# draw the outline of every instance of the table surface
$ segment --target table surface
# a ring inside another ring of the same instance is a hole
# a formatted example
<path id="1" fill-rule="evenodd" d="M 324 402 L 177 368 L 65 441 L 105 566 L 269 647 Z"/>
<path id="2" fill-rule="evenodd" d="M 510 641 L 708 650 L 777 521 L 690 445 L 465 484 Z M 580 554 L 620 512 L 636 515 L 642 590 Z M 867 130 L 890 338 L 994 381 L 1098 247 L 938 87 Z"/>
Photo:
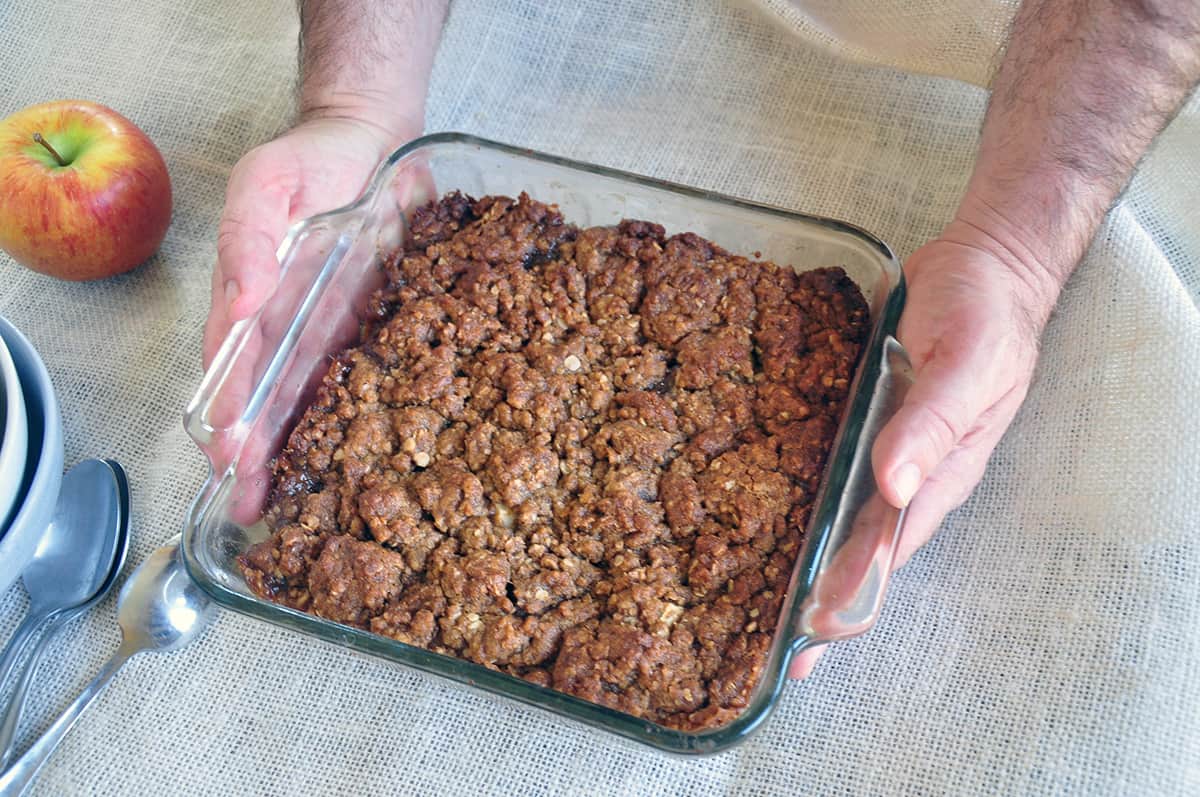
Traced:
<path id="1" fill-rule="evenodd" d="M 833 646 L 809 680 L 788 685 L 776 713 L 755 737 L 733 752 L 702 759 L 676 759 L 618 742 L 539 712 L 225 611 L 198 644 L 176 654 L 138 656 L 80 721 L 35 783 L 35 794 L 667 794 L 1200 793 L 1200 542 L 1200 449 L 1194 399 L 1200 380 L 1200 164 L 1200 103 L 1195 98 L 1161 138 L 1065 292 L 1046 335 L 1035 386 L 979 490 L 893 583 L 880 625 L 864 638 Z M 987 93 L 966 83 L 851 62 L 828 50 L 830 27 L 779 0 L 548 3 L 458 1 L 453 6 L 432 81 L 426 127 L 457 130 L 849 221 L 874 231 L 906 256 L 946 223 L 969 173 Z M 131 473 L 135 513 L 132 563 L 177 532 L 208 467 L 181 429 L 181 412 L 200 380 L 199 346 L 225 182 L 236 159 L 288 123 L 294 74 L 296 22 L 293 2 L 0 3 L 0 116 L 39 101 L 72 96 L 102 101 L 131 117 L 160 145 L 171 171 L 176 208 L 162 251 L 133 274 L 96 283 L 67 284 L 27 272 L 0 254 L 0 313 L 28 334 L 46 361 L 62 403 L 68 465 L 88 456 L 115 456 Z M 969 25 L 963 0 L 917 19 L 904 2 L 842 3 L 880 48 L 845 47 L 843 54 L 911 52 L 903 36 L 970 30 L 975 51 L 926 46 L 917 68 L 975 79 L 1004 2 L 975 4 L 991 23 Z M 57 638 L 39 676 L 21 738 L 26 745 L 97 670 L 119 641 L 111 597 Z M 7 638 L 25 611 L 19 586 L 0 598 L 0 635 Z"/>

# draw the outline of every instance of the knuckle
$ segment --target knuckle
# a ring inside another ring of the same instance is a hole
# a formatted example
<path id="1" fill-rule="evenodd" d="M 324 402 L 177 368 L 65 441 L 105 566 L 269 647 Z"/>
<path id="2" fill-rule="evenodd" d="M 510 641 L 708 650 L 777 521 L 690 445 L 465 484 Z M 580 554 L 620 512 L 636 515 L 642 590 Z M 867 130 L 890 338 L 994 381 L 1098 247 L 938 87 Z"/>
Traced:
<path id="1" fill-rule="evenodd" d="M 247 259 L 261 259 L 255 250 L 272 251 L 276 245 L 267 232 L 257 225 L 233 215 L 228 214 L 221 219 L 218 228 L 216 246 L 218 265 L 227 276 L 231 276 L 245 267 Z"/>
<path id="2" fill-rule="evenodd" d="M 236 265 L 232 257 L 234 248 L 237 244 L 242 232 L 242 226 L 230 219 L 223 219 L 219 225 L 216 246 L 218 261 L 221 267 L 226 269 Z"/>
<path id="3" fill-rule="evenodd" d="M 934 450 L 940 453 L 944 457 L 964 435 L 967 431 L 966 425 L 957 419 L 957 414 L 947 411 L 934 403 L 928 403 L 923 406 L 921 414 L 921 433 Z"/>

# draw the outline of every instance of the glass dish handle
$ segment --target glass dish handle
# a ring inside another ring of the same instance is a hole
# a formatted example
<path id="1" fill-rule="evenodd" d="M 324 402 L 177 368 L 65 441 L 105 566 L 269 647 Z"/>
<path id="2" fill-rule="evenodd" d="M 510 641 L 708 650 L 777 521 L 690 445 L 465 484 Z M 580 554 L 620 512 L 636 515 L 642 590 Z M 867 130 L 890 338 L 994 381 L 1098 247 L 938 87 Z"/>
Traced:
<path id="1" fill-rule="evenodd" d="M 232 463 L 245 443 L 249 429 L 285 376 L 296 344 L 324 288 L 357 236 L 363 224 L 361 214 L 343 211 L 327 213 L 293 225 L 277 249 L 281 272 L 275 291 L 255 314 L 233 325 L 203 377 L 201 384 L 185 411 L 185 429 L 212 461 L 216 474 Z"/>
<path id="2" fill-rule="evenodd" d="M 891 506 L 879 494 L 871 465 L 871 451 L 878 433 L 899 408 L 913 382 L 912 366 L 906 351 L 894 337 L 888 336 L 884 341 L 879 373 L 861 433 L 861 441 L 851 465 L 841 505 L 823 550 L 819 553 L 811 589 L 799 612 L 793 649 L 800 649 L 814 644 L 848 638 L 865 633 L 876 621 L 880 612 L 904 518 L 904 511 Z"/>

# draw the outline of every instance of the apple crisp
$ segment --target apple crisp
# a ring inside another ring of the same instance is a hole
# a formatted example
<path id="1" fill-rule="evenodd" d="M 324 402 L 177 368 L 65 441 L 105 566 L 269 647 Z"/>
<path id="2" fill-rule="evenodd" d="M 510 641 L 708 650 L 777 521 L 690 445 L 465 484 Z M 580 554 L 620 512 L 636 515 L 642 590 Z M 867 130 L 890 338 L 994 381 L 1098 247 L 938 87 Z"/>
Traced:
<path id="1" fill-rule="evenodd" d="M 725 724 L 743 709 L 762 668 L 868 325 L 868 309 L 858 289 L 839 267 L 803 272 L 737 256 L 690 232 L 668 237 L 661 226 L 639 220 L 582 230 L 529 196 L 473 198 L 454 193 L 415 212 L 406 246 L 386 259 L 387 286 L 373 296 L 359 345 L 336 355 L 312 404 L 303 414 L 277 458 L 265 517 L 273 535 L 241 557 L 243 572 L 254 593 L 279 603 L 437 652 L 466 659 L 666 726 L 694 730 Z"/>

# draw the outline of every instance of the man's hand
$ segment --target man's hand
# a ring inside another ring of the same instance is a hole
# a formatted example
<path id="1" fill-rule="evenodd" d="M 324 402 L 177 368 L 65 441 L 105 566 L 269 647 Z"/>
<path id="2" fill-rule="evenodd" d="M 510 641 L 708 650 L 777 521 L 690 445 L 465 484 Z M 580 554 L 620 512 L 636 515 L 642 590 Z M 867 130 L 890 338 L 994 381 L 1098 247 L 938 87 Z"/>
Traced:
<path id="1" fill-rule="evenodd" d="M 399 142 L 397 137 L 372 123 L 346 118 L 317 118 L 305 121 L 276 139 L 251 150 L 236 165 L 231 174 L 218 234 L 217 261 L 212 280 L 212 304 L 204 335 L 203 354 L 205 368 L 210 363 L 232 324 L 253 314 L 273 292 L 278 278 L 277 248 L 289 225 L 299 219 L 344 205 L 358 196 L 381 159 Z"/>
<path id="2" fill-rule="evenodd" d="M 986 234 L 958 220 L 937 239 L 918 250 L 905 265 L 909 296 L 897 336 L 911 356 L 916 380 L 901 409 L 879 434 L 873 452 L 873 466 L 884 497 L 895 506 L 909 506 L 895 567 L 902 566 L 915 551 L 931 538 L 946 514 L 966 500 L 981 479 L 989 457 L 1021 405 L 1032 377 L 1042 323 L 1049 309 L 1045 298 L 1040 297 L 997 255 L 995 242 Z"/>
<path id="3" fill-rule="evenodd" d="M 278 138 L 247 153 L 232 170 L 218 234 L 218 262 L 213 275 L 212 305 L 202 346 L 206 369 L 233 323 L 253 314 L 272 293 L 279 275 L 276 249 L 291 222 L 347 204 L 361 192 L 377 165 L 390 151 L 420 134 L 423 125 L 426 88 L 448 0 L 404 0 L 364 4 L 350 0 L 299 0 L 301 26 L 299 124 Z"/>
<path id="4" fill-rule="evenodd" d="M 946 514 L 966 500 L 981 479 L 989 457 L 1015 415 L 1028 390 L 1033 373 L 1042 322 L 1050 308 L 1006 262 L 997 242 L 962 219 L 956 221 L 939 237 L 914 253 L 904 265 L 908 294 L 897 337 L 909 352 L 914 367 L 915 383 L 900 410 L 882 430 L 872 452 L 873 467 L 884 498 L 895 506 L 909 506 L 893 568 L 901 568 L 913 553 L 932 538 Z M 798 655 L 788 673 L 793 677 L 806 677 L 820 656 L 820 648 Z"/>
<path id="5" fill-rule="evenodd" d="M 881 432 L 873 451 L 873 467 L 883 497 L 895 506 L 909 506 L 896 560 L 897 568 L 933 535 L 946 513 L 963 502 L 979 482 L 991 453 L 1013 418 L 1029 387 L 1040 334 L 1063 286 L 1083 254 L 1103 216 L 1129 178 L 1139 158 L 1200 78 L 1200 4 L 1183 0 L 1025 0 L 1015 18 L 1005 57 L 994 84 L 973 175 L 956 217 L 939 238 L 914 253 L 905 267 L 910 293 L 897 335 L 914 360 L 916 382 L 902 408 Z M 808 675 L 820 654 L 818 647 L 797 657 L 788 671 L 794 678 Z"/>
<path id="6" fill-rule="evenodd" d="M 903 408 L 881 433 L 873 453 L 874 469 L 884 497 L 896 506 L 910 506 L 897 564 L 930 538 L 946 513 L 964 501 L 983 473 L 988 457 L 1014 416 L 1028 388 L 1040 335 L 1064 284 L 1088 246 L 1107 209 L 1128 180 L 1139 158 L 1200 77 L 1200 7 L 1191 0 L 1114 1 L 1110 0 L 1025 0 L 1015 19 L 1006 56 L 997 76 L 982 133 L 978 161 L 955 219 L 937 240 L 917 251 L 906 265 L 910 294 L 897 336 L 913 357 L 917 381 Z"/>

